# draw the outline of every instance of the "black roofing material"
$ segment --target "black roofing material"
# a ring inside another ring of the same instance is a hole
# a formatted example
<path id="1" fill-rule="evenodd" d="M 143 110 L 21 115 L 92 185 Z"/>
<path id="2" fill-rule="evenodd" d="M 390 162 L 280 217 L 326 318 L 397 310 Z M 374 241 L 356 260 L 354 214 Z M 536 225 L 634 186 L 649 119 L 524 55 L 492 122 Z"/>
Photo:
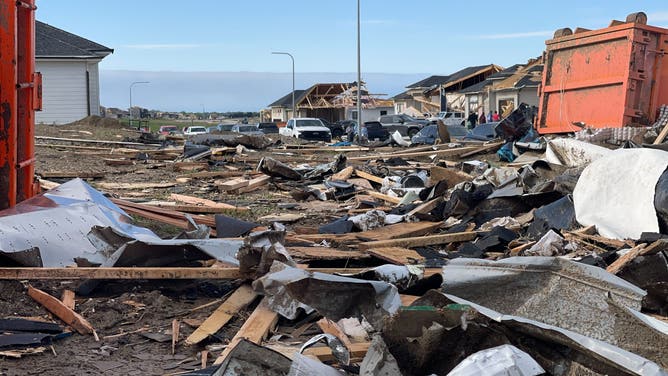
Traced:
<path id="1" fill-rule="evenodd" d="M 35 53 L 37 58 L 61 58 L 65 57 L 72 58 L 101 58 L 115 51 L 110 48 L 92 41 L 39 21 L 35 21 Z"/>

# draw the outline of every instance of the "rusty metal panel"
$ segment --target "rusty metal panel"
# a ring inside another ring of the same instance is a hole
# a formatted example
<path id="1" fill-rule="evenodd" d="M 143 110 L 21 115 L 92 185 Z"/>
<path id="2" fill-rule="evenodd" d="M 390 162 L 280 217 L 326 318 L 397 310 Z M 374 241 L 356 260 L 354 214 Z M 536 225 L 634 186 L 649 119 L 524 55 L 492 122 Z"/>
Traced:
<path id="1" fill-rule="evenodd" d="M 603 29 L 563 36 L 547 41 L 537 127 L 540 134 L 572 132 L 580 129 L 572 123 L 581 122 L 592 128 L 613 128 L 634 125 L 649 125 L 655 120 L 657 109 L 668 101 L 667 89 L 661 90 L 661 84 L 668 87 L 668 64 L 664 63 L 664 52 L 668 50 L 668 30 L 639 24 L 628 23 Z"/>

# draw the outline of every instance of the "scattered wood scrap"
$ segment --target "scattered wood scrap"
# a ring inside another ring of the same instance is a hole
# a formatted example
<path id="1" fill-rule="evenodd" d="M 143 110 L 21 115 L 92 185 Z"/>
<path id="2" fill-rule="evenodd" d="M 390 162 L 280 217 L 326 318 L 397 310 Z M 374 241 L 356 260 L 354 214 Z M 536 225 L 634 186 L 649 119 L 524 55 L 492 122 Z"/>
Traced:
<path id="1" fill-rule="evenodd" d="M 375 248 L 366 250 L 367 253 L 378 258 L 398 265 L 415 264 L 420 264 L 424 262 L 425 258 L 415 251 L 407 248 L 395 247 L 386 247 L 384 248 Z"/>
<path id="2" fill-rule="evenodd" d="M 28 295 L 61 320 L 81 334 L 93 334 L 96 338 L 95 330 L 89 322 L 77 313 L 68 307 L 62 302 L 56 298 L 42 291 L 31 286 L 28 286 Z"/>
<path id="3" fill-rule="evenodd" d="M 233 316 L 253 302 L 257 295 L 249 284 L 242 285 L 233 293 L 186 339 L 186 343 L 190 345 L 196 344 L 219 331 Z"/>
<path id="4" fill-rule="evenodd" d="M 214 364 L 220 364 L 224 362 L 226 358 L 235 346 L 243 339 L 259 344 L 275 326 L 278 321 L 278 314 L 269 309 L 266 299 L 264 298 L 244 323 L 243 325 L 231 340 L 229 345 L 215 361 Z"/>
<path id="5" fill-rule="evenodd" d="M 73 310 L 75 309 L 75 295 L 74 291 L 66 289 L 67 290 L 63 290 L 61 297 L 61 300 L 64 305 L 70 309 Z"/>
<path id="6" fill-rule="evenodd" d="M 448 243 L 469 241 L 474 240 L 477 236 L 479 232 L 473 231 L 468 232 L 464 232 L 448 234 L 406 238 L 401 239 L 385 240 L 372 241 L 360 243 L 358 247 L 365 250 L 378 248 L 391 247 L 405 247 L 409 248 L 414 247 L 422 247 L 430 245 L 446 244 Z"/>

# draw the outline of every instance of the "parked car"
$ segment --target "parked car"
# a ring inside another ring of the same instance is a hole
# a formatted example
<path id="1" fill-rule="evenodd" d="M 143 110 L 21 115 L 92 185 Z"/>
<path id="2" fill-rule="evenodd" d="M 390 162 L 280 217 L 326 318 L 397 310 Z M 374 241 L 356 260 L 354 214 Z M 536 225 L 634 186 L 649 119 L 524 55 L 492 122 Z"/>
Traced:
<path id="1" fill-rule="evenodd" d="M 265 134 L 277 134 L 279 133 L 279 129 L 276 123 L 274 122 L 261 122 L 263 123 L 258 123 L 257 126 L 259 130 L 260 131 Z"/>
<path id="2" fill-rule="evenodd" d="M 232 127 L 231 131 L 236 133 L 249 134 L 260 134 L 262 133 L 255 124 L 248 125 L 246 124 L 236 124 Z"/>
<path id="3" fill-rule="evenodd" d="M 207 133 L 214 133 L 219 131 L 218 126 L 210 126 L 212 127 L 207 127 L 206 129 Z"/>
<path id="4" fill-rule="evenodd" d="M 331 142 L 332 136 L 331 131 L 326 127 L 323 124 L 318 118 L 293 118 L 288 121 L 285 127 L 279 129 L 279 133 L 282 135 L 306 140 Z"/>
<path id="5" fill-rule="evenodd" d="M 172 133 L 173 132 L 178 130 L 178 127 L 174 126 L 160 126 L 158 132 L 160 134 L 164 135 L 168 135 Z"/>
<path id="6" fill-rule="evenodd" d="M 184 135 L 187 136 L 201 134 L 206 134 L 207 132 L 206 128 L 202 126 L 189 126 L 191 127 L 186 127 L 183 132 Z"/>
<path id="7" fill-rule="evenodd" d="M 380 122 L 376 121 L 371 121 L 363 123 L 367 130 L 367 137 L 369 141 L 377 140 L 382 141 L 386 140 L 390 137 L 390 133 L 388 131 Z"/>
<path id="8" fill-rule="evenodd" d="M 411 142 L 415 144 L 424 144 L 431 145 L 435 143 L 435 140 L 439 138 L 438 131 L 438 127 L 436 124 L 432 124 L 425 127 L 421 130 L 415 135 L 411 138 Z M 460 139 L 465 137 L 468 133 L 468 129 L 466 127 L 459 125 L 447 125 L 449 136 L 454 139 L 456 138 Z"/>
<path id="9" fill-rule="evenodd" d="M 429 124 L 429 121 L 425 120 L 418 120 L 404 114 L 400 114 L 396 115 L 384 115 L 379 117 L 378 121 L 387 129 L 389 133 L 393 133 L 397 130 L 403 136 L 407 136 L 411 137 L 418 133 L 423 127 Z"/>
<path id="10" fill-rule="evenodd" d="M 452 111 L 443 111 L 445 112 L 440 112 L 435 116 L 429 118 L 428 120 L 434 123 L 439 119 L 443 121 L 447 125 L 458 125 L 465 126 L 466 119 L 464 112 Z"/>
<path id="11" fill-rule="evenodd" d="M 345 132 L 345 127 L 340 124 L 336 123 L 333 123 L 325 119 L 321 118 L 318 119 L 323 123 L 323 125 L 329 129 L 331 133 L 333 138 L 339 138 L 343 136 Z"/>
<path id="12" fill-rule="evenodd" d="M 217 125 L 218 130 L 221 132 L 228 132 L 232 130 L 232 127 L 236 124 L 225 124 L 221 123 Z"/>

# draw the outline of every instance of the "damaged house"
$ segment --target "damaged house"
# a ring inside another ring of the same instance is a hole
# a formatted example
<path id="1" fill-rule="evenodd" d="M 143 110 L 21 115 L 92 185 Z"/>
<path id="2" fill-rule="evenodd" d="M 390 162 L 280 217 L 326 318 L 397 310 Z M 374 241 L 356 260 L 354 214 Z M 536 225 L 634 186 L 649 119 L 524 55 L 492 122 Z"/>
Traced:
<path id="1" fill-rule="evenodd" d="M 333 122 L 346 119 L 357 119 L 357 82 L 351 83 L 318 83 L 305 90 L 295 90 L 295 99 L 296 112 L 294 117 L 310 117 L 321 118 Z M 363 82 L 362 87 L 362 117 L 364 121 L 376 120 L 381 115 L 393 114 L 393 106 L 391 101 L 379 98 L 382 94 L 370 94 Z M 269 105 L 271 113 L 271 120 L 275 122 L 285 122 L 292 117 L 292 91 Z"/>
<path id="2" fill-rule="evenodd" d="M 538 106 L 539 97 L 538 92 L 542 77 L 543 66 L 542 59 L 531 59 L 527 64 L 517 64 L 491 75 L 485 80 L 476 84 L 463 89 L 458 93 L 464 95 L 465 101 L 464 109 L 467 117 L 471 112 L 477 113 L 481 110 L 487 112 L 492 111 L 498 111 L 502 118 L 511 113 L 520 103 L 524 103 L 531 107 Z"/>
<path id="3" fill-rule="evenodd" d="M 450 75 L 434 75 L 407 86 L 407 90 L 393 97 L 394 105 L 396 113 L 404 113 L 416 116 L 421 116 L 426 113 L 436 113 L 440 111 L 451 110 L 463 110 L 464 106 L 464 95 L 460 91 L 473 85 L 480 83 L 493 74 L 502 70 L 503 68 L 494 64 L 475 66 L 465 68 Z"/>

